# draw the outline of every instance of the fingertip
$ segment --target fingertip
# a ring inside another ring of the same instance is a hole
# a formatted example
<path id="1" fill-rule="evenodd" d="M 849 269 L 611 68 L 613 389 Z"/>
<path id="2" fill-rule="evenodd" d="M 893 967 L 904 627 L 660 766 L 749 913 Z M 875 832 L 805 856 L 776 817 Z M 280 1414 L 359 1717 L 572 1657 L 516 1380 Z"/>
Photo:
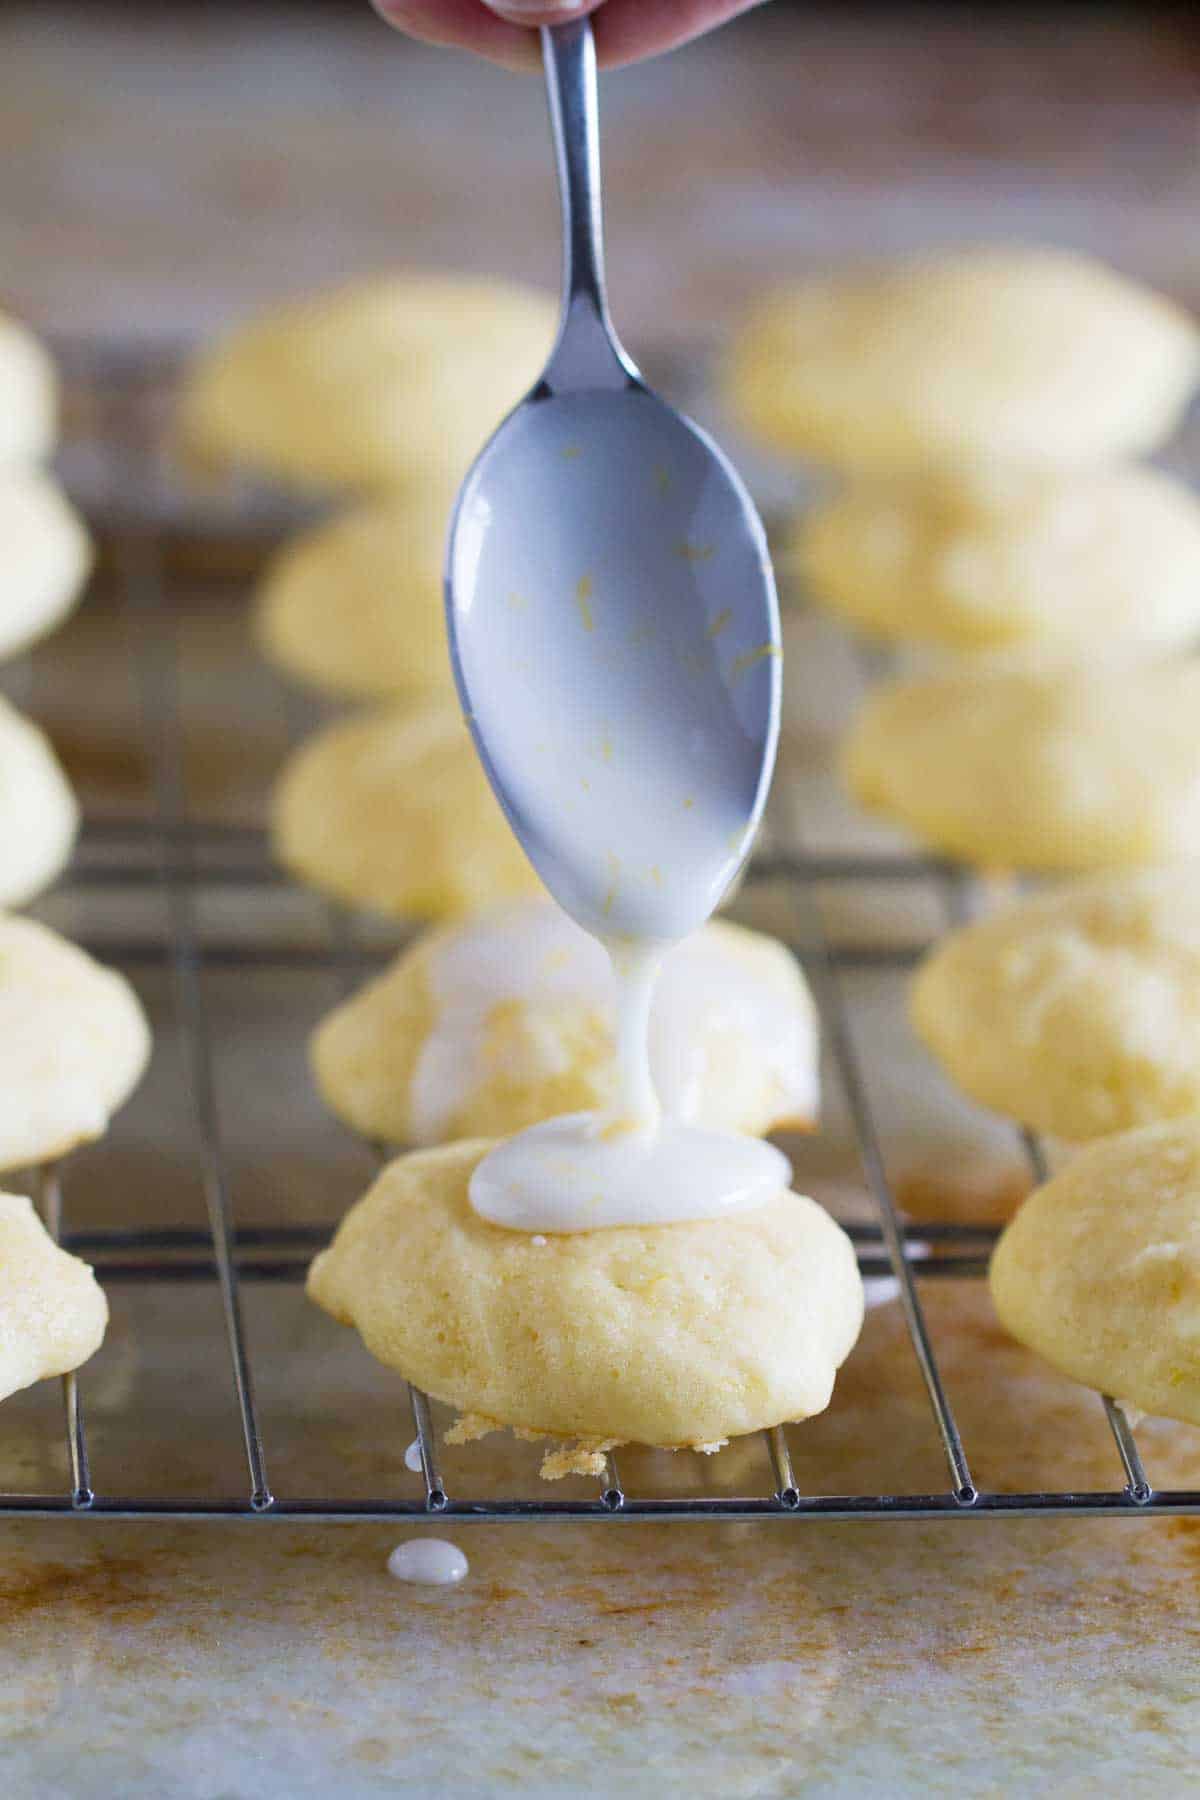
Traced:
<path id="1" fill-rule="evenodd" d="M 477 0 L 370 0 L 375 11 L 387 23 L 407 35 L 437 47 L 466 49 L 515 72 L 528 72 L 541 68 L 540 43 L 535 31 L 504 19 Z"/>
<path id="2" fill-rule="evenodd" d="M 565 23 L 583 16 L 600 4 L 602 0 L 481 0 L 491 12 L 510 23 L 528 29 Z"/>

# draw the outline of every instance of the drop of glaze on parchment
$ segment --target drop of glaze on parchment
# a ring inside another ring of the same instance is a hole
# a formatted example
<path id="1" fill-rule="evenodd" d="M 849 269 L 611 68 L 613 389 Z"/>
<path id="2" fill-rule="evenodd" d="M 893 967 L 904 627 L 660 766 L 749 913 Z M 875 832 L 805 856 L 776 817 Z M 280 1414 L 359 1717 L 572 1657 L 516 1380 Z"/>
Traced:
<path id="1" fill-rule="evenodd" d="M 465 1579 L 469 1568 L 467 1557 L 458 1547 L 448 1541 L 435 1538 L 419 1537 L 400 1543 L 390 1554 L 387 1561 L 388 1572 L 396 1579 L 410 1583 L 429 1585 L 456 1585 Z"/>
<path id="2" fill-rule="evenodd" d="M 415 1473 L 422 1473 L 423 1467 L 419 1440 L 413 1440 L 406 1449 L 404 1456 L 405 1465 L 408 1470 Z"/>

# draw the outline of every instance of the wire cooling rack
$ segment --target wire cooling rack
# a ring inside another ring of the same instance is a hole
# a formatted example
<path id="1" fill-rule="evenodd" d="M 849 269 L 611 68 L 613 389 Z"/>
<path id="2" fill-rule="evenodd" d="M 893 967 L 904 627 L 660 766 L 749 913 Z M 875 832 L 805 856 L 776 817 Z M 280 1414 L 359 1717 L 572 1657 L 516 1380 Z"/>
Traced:
<path id="1" fill-rule="evenodd" d="M 258 1284 L 298 1283 L 334 1223 L 240 1223 L 214 1079 L 213 1038 L 228 1027 L 212 1011 L 206 986 L 215 972 L 272 969 L 282 976 L 323 969 L 346 991 L 388 954 L 337 909 L 325 909 L 323 942 L 247 942 L 200 929 L 198 918 L 211 888 L 271 902 L 288 893 L 258 824 L 192 817 L 185 780 L 176 571 L 195 554 L 232 569 L 294 517 L 262 496 L 228 492 L 187 496 L 170 473 L 161 431 L 175 358 L 110 348 L 64 346 L 69 398 L 65 472 L 96 525 L 136 666 L 134 722 L 152 778 L 138 813 L 87 819 L 72 877 L 84 930 L 73 932 L 118 967 L 169 974 L 188 1121 L 185 1155 L 202 1185 L 208 1227 L 165 1225 L 69 1229 L 72 1166 L 32 1171 L 33 1192 L 52 1235 L 93 1263 L 107 1288 L 130 1284 L 158 1292 L 214 1281 L 219 1291 L 243 1483 L 229 1492 L 112 1493 L 93 1479 L 88 1451 L 87 1374 L 63 1379 L 67 1485 L 62 1491 L 0 1492 L 0 1510 L 11 1515 L 139 1519 L 162 1517 L 361 1520 L 760 1519 L 968 1519 L 1001 1513 L 1100 1514 L 1134 1517 L 1200 1512 L 1200 1490 L 1154 1490 L 1124 1409 L 1107 1396 L 1101 1404 L 1123 1481 L 1095 1491 L 987 1491 L 976 1480 L 922 1305 L 921 1287 L 948 1277 L 984 1277 L 994 1228 L 953 1224 L 905 1226 L 893 1197 L 846 986 L 856 968 L 911 966 L 917 949 L 836 941 L 824 930 L 817 895 L 821 883 L 840 882 L 883 893 L 899 882 L 927 889 L 950 924 L 969 915 L 973 892 L 965 875 L 935 860 L 893 855 L 761 854 L 746 877 L 748 890 L 767 884 L 787 891 L 795 948 L 810 977 L 834 1074 L 853 1125 L 862 1180 L 874 1206 L 874 1220 L 851 1227 L 864 1277 L 892 1276 L 944 1461 L 945 1485 L 923 1492 L 805 1493 L 782 1428 L 763 1433 L 760 1491 L 712 1492 L 710 1481 L 667 1494 L 626 1491 L 616 1457 L 582 1498 L 477 1495 L 446 1480 L 435 1414 L 425 1394 L 408 1390 L 424 1492 L 357 1495 L 294 1493 L 272 1486 L 270 1433 L 264 1430 L 244 1313 L 247 1293 Z M 92 899 L 100 895 L 121 920 L 142 918 L 147 893 L 156 896 L 162 925 L 142 931 L 122 926 L 93 947 L 86 928 Z M 1023 1138 L 1030 1176 L 1044 1179 L 1047 1160 L 1036 1138 Z M 395 1465 L 399 1473 L 408 1431 L 395 1422 Z M 219 1380 L 214 1370 L 199 1368 L 195 1380 Z"/>

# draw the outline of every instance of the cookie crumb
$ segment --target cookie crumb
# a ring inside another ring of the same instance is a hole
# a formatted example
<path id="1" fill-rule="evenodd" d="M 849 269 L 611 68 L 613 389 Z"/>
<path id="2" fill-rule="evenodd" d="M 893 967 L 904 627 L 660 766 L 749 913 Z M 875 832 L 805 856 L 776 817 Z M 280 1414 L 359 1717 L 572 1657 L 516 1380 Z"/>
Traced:
<path id="1" fill-rule="evenodd" d="M 541 1464 L 540 1473 L 542 1479 L 552 1481 L 574 1474 L 599 1478 L 605 1473 L 607 1452 L 616 1447 L 616 1440 L 583 1439 L 574 1444 L 564 1444 L 553 1450 L 547 1451 Z"/>

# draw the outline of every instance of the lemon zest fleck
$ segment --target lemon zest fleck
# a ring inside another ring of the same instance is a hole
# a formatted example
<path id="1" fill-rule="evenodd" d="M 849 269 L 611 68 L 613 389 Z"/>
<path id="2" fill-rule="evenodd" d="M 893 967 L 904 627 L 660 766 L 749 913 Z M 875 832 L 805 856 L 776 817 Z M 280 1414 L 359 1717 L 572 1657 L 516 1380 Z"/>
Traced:
<path id="1" fill-rule="evenodd" d="M 730 669 L 731 679 L 737 680 L 760 662 L 769 658 L 782 656 L 782 647 L 775 643 L 765 643 L 752 650 L 741 653 L 734 659 Z"/>

